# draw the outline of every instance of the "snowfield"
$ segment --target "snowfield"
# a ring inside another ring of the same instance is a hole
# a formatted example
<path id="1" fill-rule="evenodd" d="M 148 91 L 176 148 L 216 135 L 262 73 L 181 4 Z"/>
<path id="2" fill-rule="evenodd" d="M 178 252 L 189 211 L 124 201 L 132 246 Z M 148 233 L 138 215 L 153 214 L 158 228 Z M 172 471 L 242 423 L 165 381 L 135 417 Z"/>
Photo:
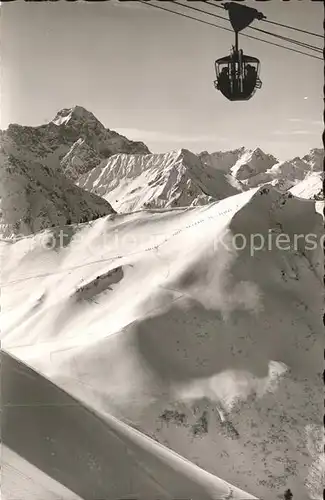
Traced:
<path id="1" fill-rule="evenodd" d="M 103 126 L 93 114 L 79 106 L 59 111 L 50 123 L 36 127 L 11 126 L 0 134 L 0 219 L 1 287 L 2 461 L 1 495 L 4 500 L 139 500 L 178 499 L 207 500 L 246 499 L 281 500 L 289 487 L 295 500 L 320 500 L 324 491 L 323 375 L 323 198 L 322 193 L 324 150 L 314 149 L 302 158 L 281 161 L 257 148 L 196 154 L 186 150 L 152 154 L 144 143 L 132 141 Z"/>
<path id="2" fill-rule="evenodd" d="M 315 212 L 315 201 L 295 199 L 269 186 L 250 190 L 204 206 L 141 211 L 125 214 L 113 214 L 80 226 L 68 225 L 60 236 L 55 230 L 30 236 L 16 242 L 1 241 L 1 250 L 4 267 L 2 274 L 2 347 L 100 415 L 117 434 L 127 454 L 131 454 L 160 486 L 160 498 L 230 498 L 228 483 L 248 494 L 238 493 L 238 498 L 279 499 L 290 486 L 295 500 L 321 499 L 323 466 L 318 440 L 322 427 L 323 388 L 321 383 L 323 326 L 321 321 L 323 260 L 322 247 L 308 244 L 307 235 L 314 234 L 317 242 L 323 233 L 321 216 Z M 107 480 L 101 497 L 112 499 L 124 494 L 145 499 L 158 494 L 148 479 L 130 481 L 127 486 L 115 471 L 116 484 Z M 120 455 L 103 458 L 98 444 L 106 440 L 104 427 L 97 442 L 87 441 L 102 468 L 104 461 L 113 472 Z M 84 499 L 92 482 L 79 481 L 78 488 L 67 485 L 80 473 L 77 464 L 64 485 Z M 253 252 L 249 244 L 241 249 L 243 239 L 256 241 L 256 234 L 263 235 L 268 245 Z M 274 243 L 278 233 L 290 235 L 290 245 L 280 250 Z M 60 438 L 52 431 L 54 446 L 73 446 L 67 436 Z M 52 474 L 56 480 L 62 472 L 59 465 L 53 465 Z M 51 249 L 43 243 L 49 239 L 55 242 Z M 18 456 L 28 452 L 21 449 L 12 449 Z M 76 439 L 87 432 L 85 426 Z M 11 441 L 7 447 L 19 447 Z M 296 242 L 295 234 L 303 235 Z"/>

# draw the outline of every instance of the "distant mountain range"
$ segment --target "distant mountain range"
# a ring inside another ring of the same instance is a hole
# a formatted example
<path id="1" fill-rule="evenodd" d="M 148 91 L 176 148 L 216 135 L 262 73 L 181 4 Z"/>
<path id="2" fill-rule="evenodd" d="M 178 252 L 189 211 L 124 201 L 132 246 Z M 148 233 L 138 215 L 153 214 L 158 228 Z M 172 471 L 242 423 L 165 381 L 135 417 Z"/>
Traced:
<path id="1" fill-rule="evenodd" d="M 159 154 L 152 154 L 144 143 L 132 141 L 114 131 L 105 128 L 92 113 L 80 106 L 58 111 L 53 121 L 44 125 L 30 127 L 13 124 L 5 131 L 0 131 L 1 159 L 1 204 L 0 211 L 2 234 L 29 234 L 41 229 L 89 220 L 115 212 L 128 212 L 136 210 L 204 205 L 246 190 L 269 183 L 283 191 L 291 189 L 300 196 L 322 198 L 323 150 L 314 149 L 302 158 L 296 157 L 289 161 L 279 162 L 273 155 L 264 153 L 261 149 L 250 150 L 243 147 L 232 151 L 194 154 L 185 149 Z"/>

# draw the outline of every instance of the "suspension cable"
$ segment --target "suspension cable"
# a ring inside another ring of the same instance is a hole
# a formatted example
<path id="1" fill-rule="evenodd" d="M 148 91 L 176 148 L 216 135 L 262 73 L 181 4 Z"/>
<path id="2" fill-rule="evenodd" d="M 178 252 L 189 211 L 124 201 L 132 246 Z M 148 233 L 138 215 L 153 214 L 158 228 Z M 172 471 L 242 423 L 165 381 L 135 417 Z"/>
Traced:
<path id="1" fill-rule="evenodd" d="M 140 3 L 143 3 L 144 5 L 171 13 L 186 18 L 211 26 L 215 28 L 224 30 L 233 33 L 232 29 L 228 28 L 205 21 L 182 13 L 171 10 L 161 6 L 155 5 L 146 1 L 142 0 L 136 0 Z M 274 46 L 287 50 L 304 55 L 304 56 L 316 59 L 323 61 L 323 58 L 295 49 L 278 44 L 256 37 L 246 34 L 242 34 L 242 36 L 252 39 L 260 41 Z"/>
<path id="2" fill-rule="evenodd" d="M 275 25 L 289 29 L 293 30 L 313 36 L 321 38 L 324 40 L 324 36 L 319 34 L 315 33 L 305 30 L 292 26 L 273 21 L 266 19 L 262 19 L 262 21 Z M 225 10 L 224 7 L 215 4 L 210 1 L 207 1 L 203 0 L 203 3 L 207 4 L 220 9 Z"/>
<path id="3" fill-rule="evenodd" d="M 251 29 L 280 39 L 288 42 L 302 47 L 322 54 L 323 50 L 322 49 L 313 45 L 304 42 L 280 35 L 264 30 L 254 27 L 248 25 L 248 29 Z M 212 13 L 199 8 L 184 4 L 174 0 L 173 3 L 174 4 L 181 6 L 185 8 L 193 10 L 207 15 L 218 18 L 225 21 L 230 22 L 227 18 Z M 203 2 L 209 4 L 215 6 L 209 2 Z"/>

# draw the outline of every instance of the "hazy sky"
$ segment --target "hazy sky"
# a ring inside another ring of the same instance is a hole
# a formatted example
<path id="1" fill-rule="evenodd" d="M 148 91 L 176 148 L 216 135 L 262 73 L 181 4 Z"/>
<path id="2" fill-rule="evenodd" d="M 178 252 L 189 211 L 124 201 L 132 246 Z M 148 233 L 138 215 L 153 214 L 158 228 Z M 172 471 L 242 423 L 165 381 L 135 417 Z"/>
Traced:
<path id="1" fill-rule="evenodd" d="M 58 110 L 78 104 L 93 112 L 105 126 L 120 132 L 132 139 L 143 140 L 154 153 L 185 147 L 195 152 L 233 149 L 241 146 L 254 147 L 258 146 L 282 159 L 305 154 L 311 147 L 322 147 L 321 138 L 323 130 L 323 62 L 240 36 L 240 42 L 244 52 L 259 58 L 262 63 L 260 76 L 264 86 L 250 101 L 234 103 L 228 101 L 213 87 L 215 59 L 228 54 L 234 38 L 232 33 L 217 29 L 134 2 L 120 5 L 114 0 L 102 3 L 68 2 L 61 0 L 57 2 L 28 3 L 19 0 L 1 5 L 1 129 L 14 122 L 25 125 L 36 125 L 52 120 Z M 268 19 L 323 34 L 323 3 L 306 0 L 257 2 L 250 0 L 245 3 L 261 10 Z M 254 26 L 296 38 L 323 47 L 322 40 L 255 20 Z M 199 17 L 213 23 L 229 26 L 226 22 L 201 15 L 161 1 L 159 5 Z M 189 4 L 225 16 L 226 12 L 203 5 L 200 1 Z M 265 38 L 278 44 L 278 40 L 247 29 L 244 33 Z"/>

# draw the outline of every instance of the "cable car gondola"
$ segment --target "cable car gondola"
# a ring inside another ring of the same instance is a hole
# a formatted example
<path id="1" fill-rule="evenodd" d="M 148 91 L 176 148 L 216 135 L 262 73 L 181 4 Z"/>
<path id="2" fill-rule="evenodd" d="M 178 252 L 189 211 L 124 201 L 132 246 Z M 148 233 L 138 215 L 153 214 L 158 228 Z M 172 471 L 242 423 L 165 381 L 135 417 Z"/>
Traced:
<path id="1" fill-rule="evenodd" d="M 229 101 L 240 101 L 249 100 L 262 85 L 259 75 L 260 71 L 260 61 L 255 57 L 244 55 L 242 50 L 238 47 L 238 32 L 250 25 L 254 19 L 265 19 L 264 15 L 255 9 L 232 2 L 223 5 L 229 12 L 229 18 L 235 33 L 235 46 L 232 48 L 231 55 L 219 59 L 215 61 L 215 69 L 217 78 L 214 82 L 215 88 L 221 92 Z"/>

